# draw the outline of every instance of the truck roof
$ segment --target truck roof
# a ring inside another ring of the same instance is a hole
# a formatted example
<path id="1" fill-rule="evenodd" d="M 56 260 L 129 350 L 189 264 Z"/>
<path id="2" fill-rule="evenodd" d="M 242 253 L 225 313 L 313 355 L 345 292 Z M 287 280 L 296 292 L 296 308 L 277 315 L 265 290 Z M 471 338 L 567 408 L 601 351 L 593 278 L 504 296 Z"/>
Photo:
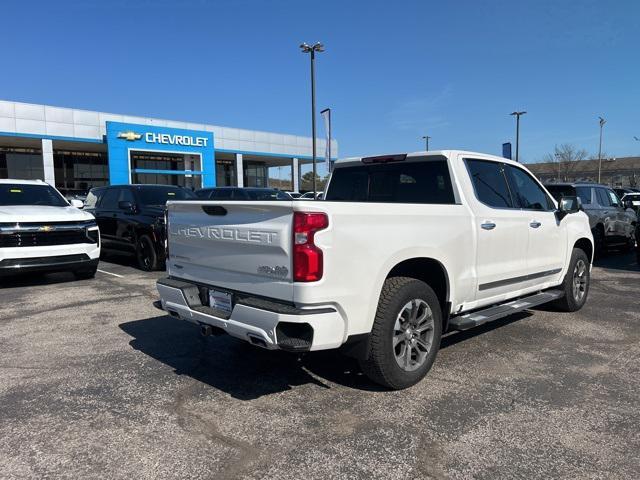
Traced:
<path id="1" fill-rule="evenodd" d="M 13 179 L 0 179 L 0 184 L 13 184 L 34 185 L 47 185 L 47 183 L 41 180 L 33 180 Z"/>
<path id="2" fill-rule="evenodd" d="M 371 155 L 355 157 L 349 157 L 336 160 L 336 164 L 361 162 L 363 158 L 367 158 L 400 155 L 406 155 L 407 159 L 410 159 L 414 157 L 435 156 L 444 156 L 448 157 L 460 154 L 486 159 L 489 159 L 506 163 L 521 165 L 520 163 L 501 157 L 484 153 L 461 150 L 432 150 L 428 151 L 420 151 L 408 153 L 402 153 L 375 155 Z"/>

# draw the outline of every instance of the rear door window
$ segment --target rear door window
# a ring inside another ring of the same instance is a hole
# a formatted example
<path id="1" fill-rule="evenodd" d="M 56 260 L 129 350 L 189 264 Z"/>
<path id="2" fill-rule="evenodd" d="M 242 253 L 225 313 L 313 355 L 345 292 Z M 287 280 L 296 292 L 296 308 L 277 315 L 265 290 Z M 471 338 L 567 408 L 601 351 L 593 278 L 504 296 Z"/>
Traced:
<path id="1" fill-rule="evenodd" d="M 333 174 L 324 200 L 332 201 L 437 204 L 455 204 L 455 198 L 446 159 L 438 159 L 415 162 L 403 162 L 383 164 L 371 164 L 359 166 L 336 168 Z"/>
<path id="2" fill-rule="evenodd" d="M 502 164 L 498 162 L 481 160 L 467 159 L 466 162 L 478 200 L 490 207 L 499 208 L 513 208 L 514 204 L 512 200 Z"/>
<path id="3" fill-rule="evenodd" d="M 603 207 L 607 207 L 610 206 L 610 202 L 608 198 L 607 192 L 602 188 L 595 188 L 598 201 L 598 204 Z"/>
<path id="4" fill-rule="evenodd" d="M 592 202 L 592 188 L 590 187 L 576 187 L 576 196 L 580 197 L 582 203 L 585 204 L 591 204 Z"/>

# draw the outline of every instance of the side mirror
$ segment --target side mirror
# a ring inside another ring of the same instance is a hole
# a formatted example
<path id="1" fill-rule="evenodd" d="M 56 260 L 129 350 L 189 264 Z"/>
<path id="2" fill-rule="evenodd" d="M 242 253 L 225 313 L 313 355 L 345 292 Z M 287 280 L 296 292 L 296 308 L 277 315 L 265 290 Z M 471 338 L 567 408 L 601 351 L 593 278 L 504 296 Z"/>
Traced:
<path id="1" fill-rule="evenodd" d="M 80 209 L 82 209 L 84 206 L 84 202 L 78 199 L 71 199 L 70 201 L 70 205 L 73 207 Z"/>
<path id="2" fill-rule="evenodd" d="M 118 208 L 127 212 L 132 212 L 136 209 L 133 203 L 129 201 L 119 201 L 118 204 Z"/>
<path id="3" fill-rule="evenodd" d="M 559 202 L 559 207 L 556 213 L 556 215 L 559 221 L 563 219 L 566 215 L 576 213 L 582 209 L 582 204 L 580 198 L 576 196 L 562 196 Z"/>
<path id="4" fill-rule="evenodd" d="M 625 200 L 623 203 L 624 208 L 627 209 L 633 209 L 633 202 L 630 200 Z"/>

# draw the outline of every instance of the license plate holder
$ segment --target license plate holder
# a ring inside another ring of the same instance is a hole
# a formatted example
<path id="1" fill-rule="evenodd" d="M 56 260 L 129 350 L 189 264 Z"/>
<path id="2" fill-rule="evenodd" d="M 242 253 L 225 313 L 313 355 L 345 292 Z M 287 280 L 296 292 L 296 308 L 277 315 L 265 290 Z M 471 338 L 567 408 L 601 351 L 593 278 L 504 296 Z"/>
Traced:
<path id="1" fill-rule="evenodd" d="M 232 293 L 222 291 L 214 289 L 209 289 L 209 305 L 211 308 L 219 310 L 228 314 L 232 313 L 233 305 L 233 297 Z"/>

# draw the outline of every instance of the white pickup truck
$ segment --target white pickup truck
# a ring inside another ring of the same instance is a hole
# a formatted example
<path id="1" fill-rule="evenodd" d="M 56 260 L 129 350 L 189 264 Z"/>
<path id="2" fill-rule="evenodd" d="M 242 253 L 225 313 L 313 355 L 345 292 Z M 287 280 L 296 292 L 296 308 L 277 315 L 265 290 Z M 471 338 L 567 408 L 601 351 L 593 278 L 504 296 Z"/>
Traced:
<path id="1" fill-rule="evenodd" d="M 560 206 L 523 165 L 502 158 L 464 151 L 437 151 L 338 160 L 322 201 L 241 202 L 219 201 L 169 202 L 167 215 L 168 243 L 167 277 L 156 282 L 161 299 L 156 305 L 175 317 L 200 325 L 204 334 L 227 333 L 261 347 L 299 352 L 338 348 L 358 358 L 365 373 L 376 382 L 396 390 L 416 384 L 432 367 L 443 332 L 467 329 L 543 303 L 552 302 L 562 311 L 576 311 L 584 305 L 588 294 L 593 245 L 589 223 L 577 197 L 563 197 Z"/>

